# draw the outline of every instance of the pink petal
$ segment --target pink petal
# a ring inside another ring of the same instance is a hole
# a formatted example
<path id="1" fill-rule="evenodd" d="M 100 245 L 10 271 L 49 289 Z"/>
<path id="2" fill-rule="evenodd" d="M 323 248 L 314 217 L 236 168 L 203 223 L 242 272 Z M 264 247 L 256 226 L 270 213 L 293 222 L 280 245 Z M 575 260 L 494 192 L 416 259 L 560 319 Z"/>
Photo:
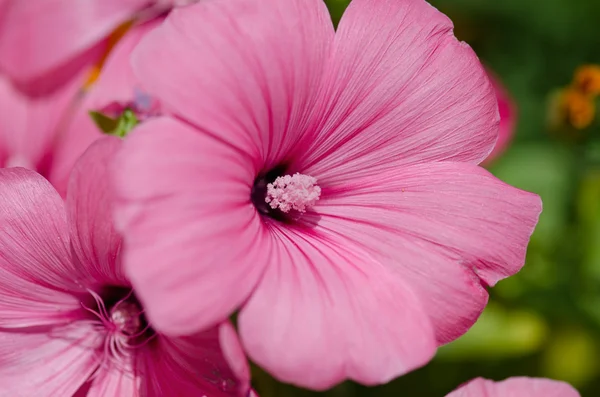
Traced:
<path id="1" fill-rule="evenodd" d="M 247 360 L 236 331 L 230 322 L 225 322 L 219 326 L 219 336 L 220 346 L 224 360 L 228 363 L 228 366 L 234 376 L 239 382 L 241 386 L 239 390 L 248 390 L 250 381 L 250 372 Z"/>
<path id="2" fill-rule="evenodd" d="M 173 334 L 187 334 L 222 321 L 237 308 L 253 289 L 266 264 L 269 253 L 269 241 L 259 216 L 250 201 L 250 193 L 254 178 L 254 172 L 234 149 L 173 119 L 161 118 L 150 120 L 138 126 L 126 140 L 115 164 L 114 173 L 118 195 L 115 210 L 117 225 L 125 237 L 124 263 L 126 271 L 155 328 L 161 332 Z"/>
<path id="3" fill-rule="evenodd" d="M 71 396 L 87 381 L 97 368 L 99 363 L 96 350 L 101 340 L 99 336 L 92 328 L 85 325 L 75 327 L 47 329 L 47 333 L 37 333 L 32 330 L 24 333 L 14 332 L 0 332 L 0 389 L 3 396 L 29 396 L 44 397 Z"/>
<path id="4" fill-rule="evenodd" d="M 73 278 L 75 271 L 72 263 L 68 247 L 69 242 L 68 229 L 63 202 L 61 198 L 47 181 L 34 172 L 21 168 L 0 169 L 0 257 L 0 327 L 16 327 L 64 321 L 67 313 L 80 308 L 77 301 L 68 293 L 82 290 Z"/>
<path id="5" fill-rule="evenodd" d="M 120 24 L 133 17 L 134 12 L 145 5 L 146 0 L 91 0 L 74 2 L 70 0 L 40 0 L 35 2 L 12 0 L 4 12 L 4 19 L 0 29 L 0 68 L 20 84 L 29 85 L 33 82 L 37 84 L 57 86 L 83 66 L 102 55 L 101 41 L 106 37 Z"/>
<path id="6" fill-rule="evenodd" d="M 88 146 L 103 135 L 89 115 L 89 111 L 101 111 L 106 107 L 116 102 L 128 108 L 134 100 L 135 93 L 139 86 L 132 73 L 129 61 L 129 57 L 132 50 L 146 33 L 155 27 L 158 21 L 152 21 L 134 28 L 116 45 L 107 59 L 98 80 L 86 94 L 82 102 L 76 107 L 71 121 L 67 124 L 54 149 L 53 157 L 53 166 L 48 176 L 61 194 L 65 194 L 69 176 L 75 162 Z"/>
<path id="7" fill-rule="evenodd" d="M 134 71 L 146 89 L 172 111 L 209 133 L 239 148 L 253 158 L 260 160 L 259 166 L 267 169 L 277 163 L 298 141 L 310 121 L 309 112 L 316 99 L 316 93 L 334 33 L 328 12 L 322 0 L 232 0 L 205 2 L 172 11 L 163 25 L 146 37 L 133 54 Z"/>
<path id="8" fill-rule="evenodd" d="M 128 397 L 135 397 L 140 396 L 139 392 L 140 386 L 140 381 L 139 377 L 135 376 L 130 368 L 122 368 L 113 364 L 109 364 L 105 369 L 101 367 L 95 376 L 91 387 L 85 396 L 88 397 L 115 397 L 119 396 Z M 148 397 L 154 397 L 151 393 Z M 156 397 L 160 396 L 157 393 Z"/>
<path id="9" fill-rule="evenodd" d="M 0 166 L 23 166 L 45 174 L 49 173 L 53 163 L 52 152 L 59 130 L 67 118 L 69 109 L 76 99 L 82 79 L 75 77 L 68 84 L 51 95 L 36 99 L 30 98 L 13 88 L 9 81 L 4 77 L 0 76 Z"/>
<path id="10" fill-rule="evenodd" d="M 364 250 L 333 233 L 322 233 L 318 226 L 314 231 L 280 227 L 273 230 L 276 243 L 265 275 L 240 314 L 239 323 L 243 344 L 252 359 L 280 380 L 316 390 L 326 389 L 347 378 L 369 385 L 387 382 L 426 363 L 434 354 L 436 345 L 430 322 L 418 299 L 400 277 L 393 274 Z"/>
<path id="11" fill-rule="evenodd" d="M 475 53 L 465 44 L 457 41 L 452 33 L 452 24 L 449 19 L 423 0 L 353 0 L 344 15 L 337 31 L 332 58 L 324 77 L 323 107 L 326 116 L 314 136 L 309 136 L 311 147 L 305 150 L 296 165 L 310 175 L 319 174 L 322 181 L 342 183 L 353 177 L 371 175 L 403 165 L 429 161 L 451 160 L 478 163 L 491 151 L 497 136 L 498 118 L 497 105 L 493 89 Z M 337 169 L 344 165 L 344 174 Z"/>
<path id="12" fill-rule="evenodd" d="M 219 327 L 214 327 L 206 331 L 191 336 L 171 339 L 159 336 L 154 346 L 150 349 L 145 349 L 140 360 L 140 370 L 144 375 L 141 387 L 141 395 L 168 397 L 191 396 L 232 397 L 247 397 L 249 386 L 247 375 L 248 370 L 245 361 L 236 364 L 245 366 L 246 378 L 240 380 L 230 368 L 221 346 L 221 332 Z"/>
<path id="13" fill-rule="evenodd" d="M 105 136 L 92 120 L 89 114 L 89 110 L 97 110 L 90 106 L 90 96 L 88 95 L 79 102 L 71 109 L 70 118 L 62 127 L 60 135 L 58 136 L 52 151 L 52 165 L 47 174 L 48 178 L 57 189 L 62 196 L 66 196 L 69 179 L 72 169 L 79 158 L 92 143 L 100 138 Z"/>
<path id="14" fill-rule="evenodd" d="M 478 166 L 462 163 L 432 163 L 405 167 L 392 172 L 354 181 L 346 187 L 328 191 L 315 209 L 322 217 L 319 226 L 345 236 L 403 275 L 415 289 L 433 320 L 439 342 L 448 342 L 465 332 L 474 322 L 487 302 L 487 294 L 480 284 L 494 285 L 497 281 L 519 271 L 524 262 L 527 244 L 541 210 L 541 202 L 538 196 L 508 186 Z"/>
<path id="15" fill-rule="evenodd" d="M 114 285 L 129 285 L 128 281 L 122 271 L 120 264 L 121 237 L 114 228 L 112 220 L 113 197 L 111 183 L 109 176 L 109 168 L 122 142 L 118 137 L 106 137 L 95 142 L 80 158 L 72 171 L 67 198 L 67 206 L 69 213 L 71 242 L 74 255 L 79 261 L 78 269 L 92 285 L 99 283 Z"/>
<path id="16" fill-rule="evenodd" d="M 496 382 L 481 378 L 475 379 L 449 394 L 445 397 L 579 397 L 580 395 L 573 387 L 566 383 L 542 378 L 513 377 L 500 382 Z"/>
<path id="17" fill-rule="evenodd" d="M 490 71 L 487 71 L 495 91 L 498 104 L 500 117 L 499 134 L 498 139 L 493 150 L 485 160 L 486 165 L 490 163 L 501 155 L 507 148 L 514 135 L 516 125 L 517 113 L 516 106 L 507 90 L 502 85 L 497 76 Z"/>
<path id="18" fill-rule="evenodd" d="M 93 86 L 89 94 L 90 99 L 87 103 L 89 108 L 95 110 L 99 110 L 114 102 L 121 103 L 127 105 L 134 101 L 134 94 L 135 90 L 140 89 L 140 85 L 134 75 L 130 63 L 130 56 L 133 50 L 144 36 L 159 25 L 163 20 L 159 18 L 146 23 L 134 26 L 115 46 L 111 51 L 104 64 L 100 75 L 97 81 Z"/>

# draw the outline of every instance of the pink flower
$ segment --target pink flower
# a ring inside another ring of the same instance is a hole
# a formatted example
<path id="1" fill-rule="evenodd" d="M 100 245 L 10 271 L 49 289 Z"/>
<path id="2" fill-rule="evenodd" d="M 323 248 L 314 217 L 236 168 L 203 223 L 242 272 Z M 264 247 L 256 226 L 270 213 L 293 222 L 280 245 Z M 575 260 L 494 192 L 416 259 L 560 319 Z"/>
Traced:
<path id="1" fill-rule="evenodd" d="M 474 323 L 488 300 L 487 287 L 518 271 L 523 265 L 527 244 L 542 207 L 538 196 L 509 187 L 476 165 L 488 155 L 496 140 L 498 113 L 493 89 L 473 50 L 453 37 L 451 21 L 422 0 L 353 0 L 335 33 L 327 9 L 321 0 L 212 0 L 171 12 L 164 23 L 144 38 L 131 56 L 134 71 L 140 82 L 174 116 L 155 118 L 141 125 L 127 138 L 115 164 L 117 226 L 125 233 L 125 268 L 156 329 L 176 336 L 213 325 L 240 308 L 238 319 L 243 345 L 254 360 L 282 380 L 321 390 L 347 378 L 366 384 L 382 383 L 428 362 L 438 345 L 459 337 Z"/>
<path id="2" fill-rule="evenodd" d="M 89 116 L 89 111 L 100 111 L 117 118 L 125 109 L 133 109 L 140 120 L 160 114 L 161 110 L 159 104 L 145 93 L 134 77 L 129 64 L 129 57 L 134 47 L 145 34 L 160 23 L 162 19 L 156 19 L 132 28 L 116 46 L 107 58 L 102 71 L 93 86 L 84 92 L 81 88 L 83 79 L 76 76 L 65 86 L 50 95 L 33 98 L 25 95 L 13 87 L 7 79 L 0 76 L 0 167 L 22 166 L 36 171 L 46 177 L 64 197 L 66 193 L 69 174 L 76 160 L 92 142 L 102 136 L 100 131 Z"/>
<path id="3" fill-rule="evenodd" d="M 516 106 L 510 95 L 506 89 L 501 83 L 497 76 L 492 72 L 488 70 L 488 75 L 495 91 L 499 109 L 500 119 L 498 139 L 492 151 L 485 160 L 484 164 L 489 164 L 499 157 L 508 147 L 513 137 L 516 127 L 517 113 Z"/>
<path id="4" fill-rule="evenodd" d="M 233 329 L 227 322 L 190 336 L 170 338 L 157 333 L 147 321 L 143 309 L 121 268 L 121 238 L 115 231 L 110 220 L 111 199 L 108 187 L 106 167 L 121 142 L 116 138 L 106 138 L 94 144 L 78 162 L 72 174 L 66 204 L 48 182 L 38 174 L 23 168 L 0 169 L 0 340 L 0 388 L 5 396 L 118 396 L 122 397 L 145 396 L 177 397 L 182 396 L 245 396 L 248 392 L 248 369 Z"/>
<path id="5" fill-rule="evenodd" d="M 38 0 L 34 1 L 4 0 L 0 6 L 0 69 L 12 78 L 22 88 L 33 94 L 45 94 L 64 84 L 71 76 L 101 60 L 110 45 L 108 38 L 110 34 L 122 24 L 135 19 L 147 19 L 166 11 L 172 7 L 187 4 L 198 0 L 87 0 L 83 1 L 63 0 Z"/>
<path id="6" fill-rule="evenodd" d="M 474 379 L 446 396 L 447 397 L 579 397 L 580 395 L 575 389 L 566 383 L 552 380 L 521 377 L 513 377 L 500 382 L 496 382 L 481 378 Z"/>

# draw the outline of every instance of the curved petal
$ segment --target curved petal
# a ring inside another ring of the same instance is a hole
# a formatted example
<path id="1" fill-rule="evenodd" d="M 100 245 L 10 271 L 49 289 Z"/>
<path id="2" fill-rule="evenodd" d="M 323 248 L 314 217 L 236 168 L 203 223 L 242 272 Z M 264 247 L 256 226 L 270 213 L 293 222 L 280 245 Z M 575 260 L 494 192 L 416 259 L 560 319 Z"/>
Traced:
<path id="1" fill-rule="evenodd" d="M 51 166 L 47 173 L 47 177 L 52 183 L 63 197 L 66 196 L 69 183 L 69 177 L 76 162 L 89 146 L 95 141 L 105 136 L 95 124 L 89 114 L 89 111 L 93 109 L 90 105 L 90 96 L 85 96 L 72 108 L 67 121 L 63 125 L 55 142 L 52 153 L 52 161 Z"/>
<path id="2" fill-rule="evenodd" d="M 224 360 L 226 361 L 231 372 L 240 385 L 239 390 L 243 392 L 247 392 L 250 385 L 250 371 L 247 360 L 236 331 L 230 322 L 225 322 L 219 326 L 219 335 L 220 347 Z"/>
<path id="3" fill-rule="evenodd" d="M 274 237 L 277 241 L 265 275 L 240 313 L 239 324 L 243 344 L 251 358 L 279 379 L 316 390 L 326 389 L 347 378 L 368 385 L 383 383 L 425 364 L 432 358 L 436 348 L 435 338 L 427 314 L 409 286 L 366 252 L 337 235 L 324 231 L 318 227 L 313 230 L 274 229 Z"/>
<path id="4" fill-rule="evenodd" d="M 434 323 L 439 342 L 447 342 L 461 335 L 474 323 L 487 301 L 487 294 L 481 284 L 493 285 L 499 280 L 519 271 L 524 262 L 527 245 L 541 210 L 541 202 L 538 196 L 506 185 L 478 166 L 464 163 L 432 163 L 405 167 L 392 173 L 384 173 L 371 178 L 359 179 L 342 189 L 326 191 L 315 209 L 321 216 L 319 226 L 343 235 L 364 248 L 407 278 L 423 302 Z"/>
<path id="5" fill-rule="evenodd" d="M 249 199 L 255 171 L 233 148 L 196 131 L 187 125 L 168 118 L 150 119 L 138 126 L 125 141 L 114 168 L 116 188 L 115 220 L 125 239 L 124 262 L 125 269 L 155 328 L 161 332 L 178 335 L 191 333 L 223 321 L 245 300 L 262 273 L 269 254 L 269 242 L 259 216 Z"/>
<path id="6" fill-rule="evenodd" d="M 181 338 L 168 338 L 159 336 L 153 348 L 146 349 L 138 361 L 139 368 L 143 376 L 141 386 L 141 395 L 170 397 L 189 396 L 234 397 L 247 397 L 249 390 L 248 378 L 240 380 L 231 369 L 222 349 L 222 331 L 220 327 L 214 327 L 204 332 Z M 247 371 L 247 364 L 242 356 L 243 361 L 235 364 L 245 366 Z"/>
<path id="7" fill-rule="evenodd" d="M 87 108 L 95 110 L 99 110 L 113 103 L 117 103 L 128 105 L 134 102 L 136 91 L 142 89 L 133 73 L 130 61 L 130 57 L 134 49 L 145 35 L 163 22 L 163 19 L 159 18 L 131 28 L 124 36 L 113 48 L 105 61 L 98 79 L 89 92 L 89 100 L 87 101 Z"/>
<path id="8" fill-rule="evenodd" d="M 102 53 L 94 48 L 120 24 L 131 18 L 135 12 L 146 4 L 147 0 L 91 0 L 74 2 L 70 0 L 40 0 L 35 2 L 23 1 L 12 1 L 5 11 L 3 23 L 0 29 L 0 68 L 20 84 L 28 84 L 32 82 L 48 84 L 43 78 L 57 81 L 49 83 L 54 85 L 75 72 L 90 59 L 98 58 Z M 68 74 L 60 71 L 68 71 Z"/>
<path id="9" fill-rule="evenodd" d="M 474 379 L 446 396 L 447 397 L 551 397 L 580 397 L 580 395 L 573 387 L 566 383 L 547 379 L 538 378 L 514 377 L 500 382 L 496 382 L 481 378 Z"/>
<path id="10" fill-rule="evenodd" d="M 66 124 L 54 147 L 52 167 L 48 176 L 51 181 L 57 188 L 61 194 L 65 195 L 70 173 L 76 161 L 89 145 L 103 136 L 99 129 L 92 120 L 89 114 L 90 111 L 104 111 L 106 107 L 116 104 L 126 107 L 133 103 L 139 93 L 139 86 L 131 70 L 129 59 L 132 50 L 146 33 L 155 27 L 158 21 L 152 21 L 132 28 L 116 45 L 106 60 L 98 79 L 78 105 L 73 111 L 72 119 Z"/>
<path id="11" fill-rule="evenodd" d="M 92 397 L 125 396 L 137 397 L 141 395 L 139 391 L 140 389 L 140 378 L 133 374 L 132 368 L 120 368 L 115 365 L 109 365 L 105 368 L 101 367 L 95 376 L 91 386 L 84 397 Z M 147 394 L 147 396 L 158 396 L 161 394 Z"/>
<path id="12" fill-rule="evenodd" d="M 344 183 L 347 178 L 371 175 L 403 165 L 429 161 L 461 161 L 479 163 L 491 150 L 497 137 L 498 111 L 494 92 L 485 72 L 474 52 L 465 44 L 457 41 L 453 35 L 451 21 L 424 0 L 353 0 L 343 16 L 336 34 L 332 57 L 324 76 L 323 107 L 325 116 L 315 135 L 307 137 L 311 144 L 296 166 L 307 174 L 318 174 L 329 183 Z M 344 172 L 338 170 L 343 164 Z"/>
<path id="13" fill-rule="evenodd" d="M 96 351 L 101 342 L 99 335 L 89 326 L 81 325 L 74 327 L 50 329 L 45 333 L 37 333 L 33 330 L 21 333 L 17 332 L 0 332 L 0 396 L 6 397 L 19 396 L 53 397 L 58 396 L 71 396 L 90 378 L 98 366 L 98 361 Z"/>
<path id="14" fill-rule="evenodd" d="M 498 103 L 500 119 L 498 139 L 492 151 L 485 160 L 485 164 L 489 164 L 498 157 L 506 150 L 512 139 L 515 131 L 517 116 L 517 110 L 515 104 L 506 88 L 501 83 L 498 77 L 492 72 L 488 70 L 488 75 L 493 85 Z"/>
<path id="15" fill-rule="evenodd" d="M 98 283 L 114 285 L 129 285 L 121 267 L 120 252 L 122 239 L 115 229 L 112 220 L 113 196 L 109 172 L 109 168 L 122 142 L 118 137 L 105 137 L 94 143 L 80 158 L 72 171 L 67 198 L 67 208 L 69 216 L 70 225 L 71 246 L 75 257 L 79 262 L 78 271 L 93 285 Z"/>
<path id="16" fill-rule="evenodd" d="M 334 33 L 329 14 L 322 0 L 231 0 L 200 3 L 172 11 L 163 25 L 148 35 L 134 52 L 132 60 L 135 73 L 149 93 L 157 98 L 171 111 L 199 127 L 203 131 L 227 142 L 258 161 L 260 168 L 268 169 L 280 161 L 298 141 L 310 121 L 309 112 L 315 102 L 315 95 Z"/>
<path id="17" fill-rule="evenodd" d="M 0 169 L 0 259 L 0 325 L 5 326 L 23 326 L 57 321 L 71 311 L 80 308 L 70 293 L 80 291 L 81 287 L 73 280 L 74 269 L 68 248 L 69 240 L 67 223 L 63 201 L 49 183 L 38 174 L 22 168 Z"/>
<path id="18" fill-rule="evenodd" d="M 0 160 L 0 166 L 23 166 L 47 175 L 52 166 L 52 152 L 59 129 L 66 120 L 70 108 L 77 98 L 81 80 L 75 77 L 66 85 L 51 95 L 39 98 L 30 98 L 14 88 L 5 76 L 0 76 L 0 153 L 4 152 L 4 161 Z"/>

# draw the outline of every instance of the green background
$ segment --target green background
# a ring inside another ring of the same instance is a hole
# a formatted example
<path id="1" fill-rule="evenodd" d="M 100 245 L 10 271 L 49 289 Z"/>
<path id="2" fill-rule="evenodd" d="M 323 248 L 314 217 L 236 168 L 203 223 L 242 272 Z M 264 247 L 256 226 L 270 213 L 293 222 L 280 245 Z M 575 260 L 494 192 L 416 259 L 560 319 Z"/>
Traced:
<path id="1" fill-rule="evenodd" d="M 490 168 L 495 175 L 513 185 L 540 194 L 544 203 L 544 211 L 529 247 L 526 266 L 519 274 L 499 283 L 491 292 L 490 304 L 474 327 L 462 338 L 440 349 L 435 359 L 425 367 L 380 387 L 366 388 L 349 382 L 323 393 L 311 392 L 280 384 L 259 369 L 253 368 L 255 386 L 262 397 L 313 396 L 375 397 L 396 396 L 444 396 L 465 381 L 478 376 L 499 380 L 512 376 L 538 376 L 566 380 L 578 388 L 584 396 L 600 396 L 600 125 L 597 120 L 591 127 L 576 134 L 570 129 L 548 130 L 549 98 L 553 93 L 570 84 L 575 69 L 584 63 L 600 63 L 600 0 L 437 0 L 430 2 L 453 19 L 457 37 L 470 43 L 485 64 L 497 74 L 516 102 L 519 115 L 516 134 L 510 147 Z M 339 19 L 349 0 L 327 0 L 335 22 Z"/>

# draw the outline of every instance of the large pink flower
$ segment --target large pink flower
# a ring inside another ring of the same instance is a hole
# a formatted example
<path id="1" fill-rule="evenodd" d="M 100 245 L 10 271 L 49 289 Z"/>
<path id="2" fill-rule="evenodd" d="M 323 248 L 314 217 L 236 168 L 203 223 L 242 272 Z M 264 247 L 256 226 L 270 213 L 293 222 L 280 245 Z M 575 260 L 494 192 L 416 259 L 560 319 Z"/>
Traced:
<path id="1" fill-rule="evenodd" d="M 238 320 L 243 343 L 254 360 L 281 379 L 312 388 L 324 389 L 347 377 L 366 384 L 382 383 L 429 361 L 438 344 L 454 340 L 474 323 L 488 300 L 486 287 L 518 271 L 523 265 L 527 244 L 542 207 L 538 196 L 509 187 L 476 165 L 489 154 L 497 137 L 498 111 L 493 89 L 473 50 L 453 37 L 451 21 L 422 0 L 353 0 L 335 33 L 327 9 L 321 0 L 212 0 L 172 12 L 161 26 L 147 35 L 132 54 L 133 69 L 143 85 L 175 117 L 161 117 L 142 124 L 127 139 L 115 165 L 118 196 L 115 215 L 126 241 L 125 268 L 157 329 L 175 336 L 210 326 L 241 307 Z"/>
<path id="2" fill-rule="evenodd" d="M 155 332 L 145 318 L 144 311 L 121 268 L 121 237 L 114 231 L 110 217 L 111 199 L 107 182 L 107 165 L 121 142 L 116 138 L 106 138 L 94 144 L 77 164 L 72 174 L 66 204 L 52 187 L 42 176 L 24 168 L 0 169 L 0 330 L 0 388 L 3 396 L 81 396 L 157 397 L 206 396 L 216 397 L 245 396 L 248 392 L 248 369 L 233 329 L 227 322 L 190 336 L 169 338 Z"/>
<path id="3" fill-rule="evenodd" d="M 34 1 L 4 0 L 0 4 L 0 70 L 7 74 L 24 89 L 33 94 L 44 94 L 62 85 L 75 73 L 101 59 L 111 44 L 106 38 L 120 25 L 131 20 L 158 15 L 174 6 L 187 4 L 198 0 L 87 0 L 83 1 L 63 0 L 38 0 Z"/>
<path id="4" fill-rule="evenodd" d="M 579 397 L 580 395 L 575 389 L 566 383 L 552 380 L 539 378 L 516 377 L 497 382 L 481 378 L 474 379 L 446 396 L 447 397 Z"/>

